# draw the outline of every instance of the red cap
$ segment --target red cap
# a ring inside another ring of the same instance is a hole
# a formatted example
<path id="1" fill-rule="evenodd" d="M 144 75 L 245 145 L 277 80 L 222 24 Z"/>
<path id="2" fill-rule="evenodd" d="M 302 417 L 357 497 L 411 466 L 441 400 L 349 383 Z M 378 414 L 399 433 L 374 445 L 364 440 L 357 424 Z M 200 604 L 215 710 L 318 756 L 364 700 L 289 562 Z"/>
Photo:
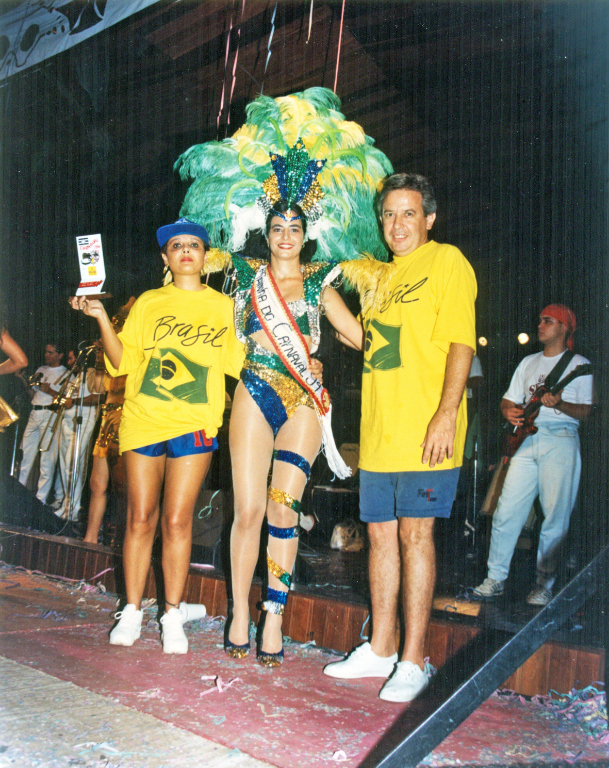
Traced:
<path id="1" fill-rule="evenodd" d="M 575 315 L 571 309 L 564 305 L 558 304 L 551 304 L 546 307 L 540 312 L 540 316 L 549 316 L 555 318 L 567 328 L 568 334 L 566 342 L 569 349 L 573 350 L 573 334 L 577 328 L 577 324 Z"/>

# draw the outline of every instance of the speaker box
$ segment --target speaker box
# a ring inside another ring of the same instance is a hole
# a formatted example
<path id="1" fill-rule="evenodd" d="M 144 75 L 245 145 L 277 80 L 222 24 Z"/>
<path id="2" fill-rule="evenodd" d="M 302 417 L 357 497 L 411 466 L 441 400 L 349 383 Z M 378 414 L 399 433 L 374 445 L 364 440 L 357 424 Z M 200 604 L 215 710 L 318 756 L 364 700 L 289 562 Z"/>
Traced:
<path id="1" fill-rule="evenodd" d="M 308 535 L 308 541 L 315 543 L 329 546 L 334 527 L 338 522 L 348 519 L 359 520 L 359 495 L 357 490 L 330 486 L 314 486 L 311 492 L 311 505 L 318 518 L 314 527 Z"/>
<path id="2" fill-rule="evenodd" d="M 64 526 L 65 522 L 55 515 L 53 510 L 38 500 L 33 492 L 22 485 L 14 478 L 10 476 L 3 476 L 0 480 L 0 521 L 8 525 L 23 527 L 51 534 L 58 533 Z"/>
<path id="3" fill-rule="evenodd" d="M 191 563 L 212 565 L 217 569 L 223 572 L 225 559 L 224 542 L 228 540 L 232 518 L 232 507 L 230 501 L 229 494 L 221 490 L 201 489 L 197 498 L 193 518 L 193 530 Z"/>

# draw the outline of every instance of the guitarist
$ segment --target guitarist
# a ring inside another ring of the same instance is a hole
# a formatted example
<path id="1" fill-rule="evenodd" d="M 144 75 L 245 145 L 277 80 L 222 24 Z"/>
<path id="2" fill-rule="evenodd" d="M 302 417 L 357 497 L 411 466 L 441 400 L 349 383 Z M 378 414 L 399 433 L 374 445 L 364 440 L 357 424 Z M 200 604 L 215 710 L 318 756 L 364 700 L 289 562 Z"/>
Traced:
<path id="1" fill-rule="evenodd" d="M 581 365 L 589 363 L 583 356 L 572 353 L 576 319 L 572 310 L 563 305 L 554 304 L 543 308 L 537 334 L 544 351 L 525 357 L 517 368 L 500 405 L 503 416 L 516 431 L 524 427 L 524 406 L 541 392 L 540 407 L 532 429 L 511 460 L 493 520 L 488 565 L 488 577 L 472 592 L 477 599 L 490 600 L 502 594 L 516 544 L 535 498 L 539 495 L 543 516 L 537 558 L 536 582 L 526 600 L 529 605 L 544 606 L 550 601 L 556 576 L 558 550 L 566 536 L 578 489 L 581 466 L 578 431 L 579 423 L 590 415 L 593 405 L 593 375 L 576 376 L 567 386 L 553 394 L 538 387 L 545 384 L 549 390 Z"/>

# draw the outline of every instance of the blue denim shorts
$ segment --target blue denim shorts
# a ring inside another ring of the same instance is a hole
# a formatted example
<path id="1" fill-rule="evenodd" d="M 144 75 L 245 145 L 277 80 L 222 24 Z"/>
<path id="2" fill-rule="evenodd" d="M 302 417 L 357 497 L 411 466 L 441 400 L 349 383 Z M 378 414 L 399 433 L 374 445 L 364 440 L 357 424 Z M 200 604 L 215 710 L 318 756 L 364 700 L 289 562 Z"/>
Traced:
<path id="1" fill-rule="evenodd" d="M 364 522 L 386 522 L 402 517 L 424 518 L 429 517 L 449 518 L 456 493 L 460 468 L 431 471 L 385 473 L 360 470 L 360 519 Z"/>
<path id="2" fill-rule="evenodd" d="M 176 458 L 186 456 L 211 452 L 218 448 L 218 443 L 216 437 L 210 438 L 207 437 L 204 430 L 200 430 L 181 436 L 149 445 L 134 449 L 134 451 L 142 455 L 153 457 L 157 457 L 167 454 L 167 458 Z"/>

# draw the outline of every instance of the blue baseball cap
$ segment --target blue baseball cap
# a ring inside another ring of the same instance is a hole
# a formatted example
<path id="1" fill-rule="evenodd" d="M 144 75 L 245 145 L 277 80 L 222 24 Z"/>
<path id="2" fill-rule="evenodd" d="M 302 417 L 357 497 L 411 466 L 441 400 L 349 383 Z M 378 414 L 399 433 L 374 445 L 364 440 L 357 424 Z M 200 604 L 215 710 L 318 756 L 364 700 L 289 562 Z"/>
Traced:
<path id="1" fill-rule="evenodd" d="M 157 239 L 160 247 L 162 247 L 173 237 L 186 234 L 195 236 L 202 240 L 209 246 L 209 236 L 207 230 L 203 226 L 192 221 L 186 218 L 181 218 L 175 222 L 161 227 L 157 231 Z"/>

